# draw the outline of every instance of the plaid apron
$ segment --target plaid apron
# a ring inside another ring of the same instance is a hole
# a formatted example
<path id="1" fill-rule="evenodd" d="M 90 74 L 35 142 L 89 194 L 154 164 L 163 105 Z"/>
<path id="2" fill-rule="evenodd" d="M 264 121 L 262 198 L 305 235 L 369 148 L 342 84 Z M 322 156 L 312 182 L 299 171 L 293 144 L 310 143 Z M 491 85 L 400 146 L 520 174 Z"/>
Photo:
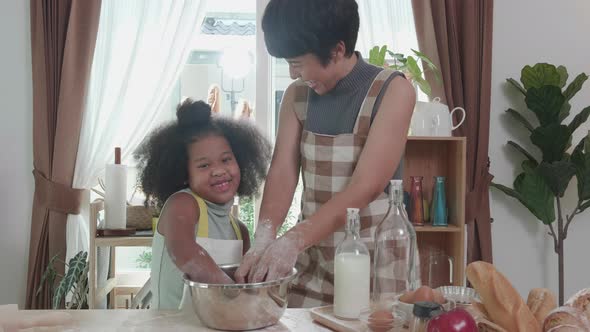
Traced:
<path id="1" fill-rule="evenodd" d="M 300 143 L 301 157 L 301 166 L 303 182 L 302 205 L 302 218 L 305 219 L 314 213 L 336 193 L 343 191 L 350 180 L 369 133 L 372 112 L 378 95 L 393 71 L 384 69 L 375 78 L 362 104 L 352 133 L 332 136 L 315 134 L 303 129 Z M 327 238 L 299 255 L 296 265 L 300 275 L 294 280 L 289 301 L 289 307 L 302 307 L 306 308 L 332 304 L 334 289 L 334 256 L 337 245 L 343 240 L 345 235 L 344 226 Z M 389 207 L 387 194 L 383 192 L 366 207 L 360 210 L 361 222 L 360 236 L 371 252 L 371 262 L 373 255 L 373 237 L 376 226 L 383 218 Z M 297 82 L 294 110 L 300 122 L 305 126 L 309 88 L 302 82 Z"/>

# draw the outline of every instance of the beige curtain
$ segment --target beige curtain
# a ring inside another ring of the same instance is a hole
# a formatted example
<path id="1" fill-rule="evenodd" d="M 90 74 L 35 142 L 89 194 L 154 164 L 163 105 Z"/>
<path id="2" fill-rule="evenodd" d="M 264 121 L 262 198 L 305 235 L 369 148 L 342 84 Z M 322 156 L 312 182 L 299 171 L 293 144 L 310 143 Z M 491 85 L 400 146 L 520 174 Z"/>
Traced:
<path id="1" fill-rule="evenodd" d="M 83 191 L 71 188 L 86 91 L 97 34 L 101 0 L 30 0 L 33 91 L 33 143 L 35 190 L 32 213 L 26 303 L 27 309 L 41 309 L 50 308 L 51 299 L 46 287 L 38 297 L 35 293 L 50 258 L 57 254 L 64 260 L 66 249 L 66 218 L 68 213 L 79 213 Z M 58 273 L 63 274 L 64 267 L 62 263 L 58 268 Z"/>
<path id="2" fill-rule="evenodd" d="M 435 96 L 441 96 L 444 102 L 451 108 L 458 106 L 465 107 L 467 115 L 464 123 L 453 135 L 467 137 L 467 207 L 466 216 L 468 235 L 468 262 L 479 260 L 492 262 L 491 222 L 489 200 L 489 184 L 491 180 L 488 155 L 491 82 L 493 0 L 412 0 L 418 41 L 421 51 L 431 57 L 441 70 L 444 86 L 437 85 L 432 78 L 427 75 L 427 79 L 432 83 Z"/>

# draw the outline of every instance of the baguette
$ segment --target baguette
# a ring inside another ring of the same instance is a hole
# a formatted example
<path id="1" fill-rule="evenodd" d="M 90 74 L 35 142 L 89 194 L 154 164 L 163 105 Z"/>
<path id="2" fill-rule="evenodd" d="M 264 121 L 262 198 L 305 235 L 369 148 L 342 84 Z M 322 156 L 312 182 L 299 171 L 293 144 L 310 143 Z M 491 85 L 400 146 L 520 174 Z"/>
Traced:
<path id="1" fill-rule="evenodd" d="M 524 301 L 506 278 L 506 277 L 496 270 L 494 266 L 486 262 L 478 261 L 468 265 L 466 271 L 467 277 L 482 299 L 483 304 L 492 322 L 511 332 L 536 332 L 541 331 L 541 326 Z"/>
<path id="2" fill-rule="evenodd" d="M 478 332 L 508 332 L 506 330 L 494 323 L 484 319 L 480 319 L 482 320 L 477 321 Z"/>
<path id="3" fill-rule="evenodd" d="M 556 308 L 557 308 L 557 304 L 555 296 L 550 289 L 542 288 L 533 288 L 529 293 L 527 300 L 527 304 L 529 308 L 539 323 L 542 324 L 549 313 Z"/>
<path id="4" fill-rule="evenodd" d="M 469 312 L 477 323 L 478 331 L 481 332 L 507 332 L 506 330 L 490 321 L 488 317 L 484 307 L 480 302 L 475 302 L 469 306 L 464 309 Z"/>
<path id="5" fill-rule="evenodd" d="M 479 312 L 479 315 L 488 320 L 489 320 L 489 315 L 486 310 L 484 306 L 481 302 L 474 301 L 470 307 L 471 307 L 475 310 L 473 311 Z"/>
<path id="6" fill-rule="evenodd" d="M 550 332 L 590 331 L 590 323 L 585 314 L 580 309 L 567 306 L 562 306 L 551 311 L 543 323 L 543 332 Z"/>
<path id="7" fill-rule="evenodd" d="M 587 288 L 580 291 L 571 297 L 565 304 L 566 306 L 570 306 L 578 309 L 585 314 L 590 322 L 590 288 Z"/>

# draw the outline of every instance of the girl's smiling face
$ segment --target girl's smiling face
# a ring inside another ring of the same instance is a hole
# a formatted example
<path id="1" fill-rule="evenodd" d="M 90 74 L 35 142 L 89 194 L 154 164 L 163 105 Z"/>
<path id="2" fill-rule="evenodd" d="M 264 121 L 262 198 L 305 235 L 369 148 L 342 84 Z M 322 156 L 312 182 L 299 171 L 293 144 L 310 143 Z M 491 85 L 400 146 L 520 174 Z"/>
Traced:
<path id="1" fill-rule="evenodd" d="M 240 183 L 240 169 L 232 150 L 227 140 L 222 136 L 215 134 L 211 134 L 200 138 L 188 146 L 188 163 L 189 185 L 192 191 L 202 198 L 208 201 L 219 204 L 225 204 L 233 200 Z"/>

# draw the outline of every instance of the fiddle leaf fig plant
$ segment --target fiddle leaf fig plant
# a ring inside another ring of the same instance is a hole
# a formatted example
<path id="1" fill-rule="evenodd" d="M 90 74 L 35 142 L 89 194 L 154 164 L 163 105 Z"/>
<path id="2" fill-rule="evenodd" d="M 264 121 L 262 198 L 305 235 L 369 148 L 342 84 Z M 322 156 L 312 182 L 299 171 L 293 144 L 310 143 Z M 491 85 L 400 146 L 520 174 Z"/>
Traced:
<path id="1" fill-rule="evenodd" d="M 574 217 L 590 207 L 590 133 L 578 142 L 571 152 L 573 133 L 590 117 L 590 106 L 579 111 L 569 123 L 564 123 L 571 111 L 570 101 L 581 89 L 588 76 L 584 73 L 579 74 L 567 85 L 569 76 L 566 67 L 544 63 L 538 63 L 533 66 L 528 65 L 522 68 L 520 82 L 511 78 L 506 81 L 521 93 L 528 109 L 536 119 L 536 123 L 532 124 L 522 112 L 509 108 L 506 112 L 514 121 L 518 122 L 529 135 L 530 141 L 537 148 L 529 152 L 517 142 L 509 140 L 507 144 L 523 155 L 525 159 L 521 164 L 521 171 L 513 183 L 513 188 L 497 183 L 492 183 L 492 187 L 516 199 L 538 219 L 549 228 L 549 235 L 553 238 L 555 252 L 558 256 L 559 276 L 559 303 L 563 306 L 564 286 L 564 241 L 567 237 L 570 225 Z M 571 180 L 575 176 L 578 183 L 578 194 L 576 207 L 568 213 L 563 209 L 562 200 Z"/>
<path id="2" fill-rule="evenodd" d="M 424 76 L 424 72 L 428 70 L 433 72 L 437 82 L 442 82 L 439 69 L 434 64 L 425 54 L 416 50 L 412 49 L 413 55 L 406 56 L 400 53 L 395 53 L 389 50 L 386 45 L 380 46 L 374 46 L 369 53 L 369 63 L 381 67 L 389 68 L 403 72 L 407 76 L 409 80 L 413 81 L 429 98 L 432 97 L 432 89 L 429 83 Z M 420 59 L 427 67 L 423 72 L 418 63 Z M 392 59 L 391 63 L 388 62 L 386 58 L 388 54 Z"/>

